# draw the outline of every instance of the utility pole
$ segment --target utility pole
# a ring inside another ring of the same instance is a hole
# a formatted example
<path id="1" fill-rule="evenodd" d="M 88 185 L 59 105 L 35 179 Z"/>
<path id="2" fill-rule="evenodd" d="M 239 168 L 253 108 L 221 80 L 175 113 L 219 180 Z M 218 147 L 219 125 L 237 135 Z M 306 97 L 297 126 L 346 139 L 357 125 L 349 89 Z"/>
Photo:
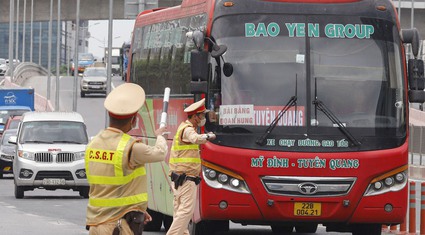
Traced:
<path id="1" fill-rule="evenodd" d="M 12 82 L 13 80 L 14 69 L 13 60 L 13 44 L 14 44 L 13 32 L 14 12 L 14 0 L 10 0 L 9 20 L 9 63 L 8 67 L 9 66 L 8 70 L 10 71 L 10 78 Z"/>

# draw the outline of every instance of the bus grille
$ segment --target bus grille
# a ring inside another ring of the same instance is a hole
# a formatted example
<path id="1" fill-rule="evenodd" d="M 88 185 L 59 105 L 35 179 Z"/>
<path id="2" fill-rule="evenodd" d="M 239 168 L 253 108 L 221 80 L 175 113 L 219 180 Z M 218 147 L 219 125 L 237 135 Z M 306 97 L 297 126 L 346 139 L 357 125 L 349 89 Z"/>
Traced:
<path id="1" fill-rule="evenodd" d="M 35 153 L 35 158 L 34 158 L 36 162 L 45 162 L 50 163 L 48 162 L 53 162 L 53 158 L 51 153 L 46 152 L 44 153 Z"/>
<path id="2" fill-rule="evenodd" d="M 357 178 L 351 177 L 296 177 L 274 176 L 266 176 L 261 178 L 262 183 L 269 194 L 290 196 L 309 197 L 324 197 L 339 196 L 348 194 L 350 190 L 353 186 Z"/>

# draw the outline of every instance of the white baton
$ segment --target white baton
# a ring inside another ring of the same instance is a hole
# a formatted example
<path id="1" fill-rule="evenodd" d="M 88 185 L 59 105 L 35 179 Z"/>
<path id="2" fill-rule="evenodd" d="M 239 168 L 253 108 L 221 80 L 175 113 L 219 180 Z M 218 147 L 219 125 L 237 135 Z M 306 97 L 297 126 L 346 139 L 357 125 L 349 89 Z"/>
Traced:
<path id="1" fill-rule="evenodd" d="M 166 126 L 167 117 L 168 103 L 169 103 L 170 89 L 169 87 L 166 87 L 164 91 L 163 108 L 160 121 L 160 128 Z"/>

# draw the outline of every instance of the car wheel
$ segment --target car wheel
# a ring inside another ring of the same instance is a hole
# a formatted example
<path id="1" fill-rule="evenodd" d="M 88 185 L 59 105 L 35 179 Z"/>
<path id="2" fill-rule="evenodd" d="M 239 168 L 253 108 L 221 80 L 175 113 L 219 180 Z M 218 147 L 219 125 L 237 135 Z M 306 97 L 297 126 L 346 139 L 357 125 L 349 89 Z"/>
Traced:
<path id="1" fill-rule="evenodd" d="M 85 97 L 85 92 L 81 91 L 80 94 L 80 95 L 82 98 Z"/>
<path id="2" fill-rule="evenodd" d="M 16 200 L 17 199 L 22 199 L 24 196 L 24 190 L 22 186 L 17 186 L 15 183 L 15 188 L 14 192 Z"/>
<path id="3" fill-rule="evenodd" d="M 83 197 L 84 198 L 89 198 L 89 187 L 81 187 L 79 190 L 79 195 Z"/>
<path id="4" fill-rule="evenodd" d="M 0 179 L 1 179 L 5 178 L 3 176 L 3 166 L 0 166 L 1 167 L 0 170 Z"/>

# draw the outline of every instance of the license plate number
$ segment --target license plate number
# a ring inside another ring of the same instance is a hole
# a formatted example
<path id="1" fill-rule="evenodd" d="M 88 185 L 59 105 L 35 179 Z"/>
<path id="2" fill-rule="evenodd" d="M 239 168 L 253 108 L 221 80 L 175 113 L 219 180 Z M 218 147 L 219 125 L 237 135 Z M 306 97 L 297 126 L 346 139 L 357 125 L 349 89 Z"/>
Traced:
<path id="1" fill-rule="evenodd" d="M 93 89 L 100 89 L 101 87 L 97 85 L 94 85 L 90 87 Z"/>
<path id="2" fill-rule="evenodd" d="M 47 179 L 43 179 L 43 185 L 65 185 L 66 182 L 65 179 L 59 179 L 49 178 Z"/>
<path id="3" fill-rule="evenodd" d="M 295 202 L 294 207 L 294 216 L 320 216 L 321 214 L 321 203 L 303 202 Z"/>

